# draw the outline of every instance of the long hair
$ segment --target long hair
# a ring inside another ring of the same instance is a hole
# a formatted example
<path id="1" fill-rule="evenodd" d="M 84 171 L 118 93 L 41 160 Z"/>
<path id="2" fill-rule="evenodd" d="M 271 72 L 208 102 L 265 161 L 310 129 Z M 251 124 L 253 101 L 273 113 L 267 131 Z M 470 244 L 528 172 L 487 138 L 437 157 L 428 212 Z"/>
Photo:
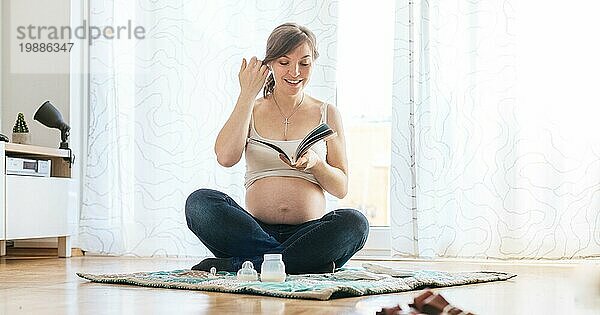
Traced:
<path id="1" fill-rule="evenodd" d="M 294 23 L 285 23 L 278 26 L 273 30 L 268 39 L 265 56 L 262 64 L 266 64 L 289 53 L 300 45 L 306 42 L 312 50 L 313 60 L 317 59 L 319 55 L 316 45 L 316 36 L 307 28 Z M 263 92 L 264 97 L 273 92 L 275 85 L 275 80 L 272 72 L 267 79 Z"/>

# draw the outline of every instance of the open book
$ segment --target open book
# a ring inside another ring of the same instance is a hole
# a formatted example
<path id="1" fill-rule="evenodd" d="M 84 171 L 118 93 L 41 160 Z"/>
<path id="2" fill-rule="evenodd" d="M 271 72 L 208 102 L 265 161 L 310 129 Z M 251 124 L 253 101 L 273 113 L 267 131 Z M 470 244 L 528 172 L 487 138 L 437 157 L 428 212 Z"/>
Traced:
<path id="1" fill-rule="evenodd" d="M 326 123 L 322 123 L 316 127 L 305 136 L 300 143 L 297 148 L 295 152 L 292 156 L 288 156 L 286 152 L 274 144 L 258 139 L 253 138 L 249 138 L 248 141 L 253 143 L 262 145 L 273 149 L 283 155 L 291 165 L 295 164 L 298 159 L 311 147 L 316 143 L 321 140 L 326 140 L 337 135 L 337 132 L 333 131 Z"/>

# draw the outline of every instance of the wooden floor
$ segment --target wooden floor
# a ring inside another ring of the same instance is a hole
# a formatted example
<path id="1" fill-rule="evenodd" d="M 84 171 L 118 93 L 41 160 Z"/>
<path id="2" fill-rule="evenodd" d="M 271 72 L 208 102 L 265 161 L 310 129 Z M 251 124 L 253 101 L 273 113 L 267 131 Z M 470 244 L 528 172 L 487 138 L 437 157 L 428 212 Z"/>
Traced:
<path id="1" fill-rule="evenodd" d="M 0 258 L 0 314 L 253 314 L 374 314 L 383 307 L 409 302 L 417 292 L 411 292 L 324 301 L 301 300 L 230 294 L 91 283 L 76 276 L 75 272 L 98 273 L 113 273 L 190 268 L 198 259 L 86 257 L 64 258 L 32 258 L 16 257 Z M 452 304 L 479 314 L 600 314 L 600 262 L 560 263 L 526 263 L 520 262 L 481 263 L 458 261 L 433 262 L 415 261 L 379 261 L 378 263 L 405 268 L 463 271 L 490 270 L 517 273 L 518 277 L 507 281 L 438 289 Z M 352 260 L 349 265 L 359 266 L 364 261 Z"/>

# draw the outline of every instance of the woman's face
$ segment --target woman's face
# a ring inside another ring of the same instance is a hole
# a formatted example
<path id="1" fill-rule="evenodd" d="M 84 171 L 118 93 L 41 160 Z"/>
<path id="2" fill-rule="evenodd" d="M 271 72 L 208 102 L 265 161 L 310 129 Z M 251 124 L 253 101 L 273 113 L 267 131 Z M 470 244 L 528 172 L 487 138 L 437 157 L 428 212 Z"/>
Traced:
<path id="1" fill-rule="evenodd" d="M 275 87 L 277 90 L 286 94 L 295 95 L 302 91 L 309 81 L 312 69 L 313 61 L 312 51 L 308 43 L 304 42 L 289 53 L 272 61 L 271 64 L 273 73 L 275 80 Z"/>

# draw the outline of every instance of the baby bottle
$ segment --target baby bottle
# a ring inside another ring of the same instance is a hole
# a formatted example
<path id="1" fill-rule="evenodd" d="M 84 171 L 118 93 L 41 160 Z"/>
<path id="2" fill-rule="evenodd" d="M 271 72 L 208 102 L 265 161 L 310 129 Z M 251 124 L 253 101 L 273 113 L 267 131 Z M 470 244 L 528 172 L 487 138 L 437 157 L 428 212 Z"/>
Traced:
<path id="1" fill-rule="evenodd" d="M 253 263 L 250 261 L 246 261 L 242 264 L 242 268 L 237 272 L 237 279 L 241 281 L 257 281 L 258 277 L 257 273 L 254 269 Z"/>
<path id="2" fill-rule="evenodd" d="M 285 266 L 282 260 L 282 254 L 264 254 L 264 260 L 261 267 L 261 281 L 266 282 L 284 282 L 286 278 Z"/>

